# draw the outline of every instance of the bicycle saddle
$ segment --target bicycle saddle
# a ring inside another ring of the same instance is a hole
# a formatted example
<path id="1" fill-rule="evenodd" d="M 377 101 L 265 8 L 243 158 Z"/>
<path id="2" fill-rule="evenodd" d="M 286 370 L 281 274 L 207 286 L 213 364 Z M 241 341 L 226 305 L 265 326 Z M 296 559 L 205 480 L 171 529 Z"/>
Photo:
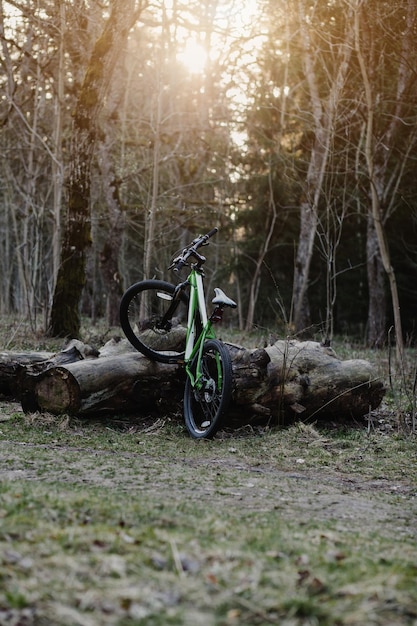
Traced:
<path id="1" fill-rule="evenodd" d="M 231 299 L 219 288 L 214 288 L 215 294 L 215 296 L 212 301 L 213 304 L 221 306 L 228 306 L 232 308 L 236 308 L 237 304 Z"/>

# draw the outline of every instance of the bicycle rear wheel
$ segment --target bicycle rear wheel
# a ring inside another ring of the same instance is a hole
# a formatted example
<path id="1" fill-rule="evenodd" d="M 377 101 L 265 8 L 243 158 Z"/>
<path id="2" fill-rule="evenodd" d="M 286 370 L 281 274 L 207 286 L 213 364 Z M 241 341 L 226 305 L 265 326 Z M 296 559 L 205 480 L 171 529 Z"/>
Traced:
<path id="1" fill-rule="evenodd" d="M 145 280 L 131 286 L 123 295 L 120 305 L 120 324 L 125 335 L 131 344 L 139 351 L 150 359 L 164 363 L 175 363 L 184 358 L 188 302 L 188 297 L 186 293 L 180 292 L 175 304 L 173 298 L 175 288 L 173 284 L 158 280 Z"/>
<path id="2" fill-rule="evenodd" d="M 216 339 L 210 339 L 204 343 L 200 365 L 202 377 L 202 385 L 200 390 L 192 386 L 191 379 L 187 377 L 184 394 L 184 413 L 185 423 L 188 431 L 193 438 L 212 438 L 220 428 L 223 416 L 229 405 L 232 394 L 232 366 L 229 352 L 222 342 Z M 199 359 L 197 354 L 192 360 L 190 368 L 194 377 L 196 377 Z"/>

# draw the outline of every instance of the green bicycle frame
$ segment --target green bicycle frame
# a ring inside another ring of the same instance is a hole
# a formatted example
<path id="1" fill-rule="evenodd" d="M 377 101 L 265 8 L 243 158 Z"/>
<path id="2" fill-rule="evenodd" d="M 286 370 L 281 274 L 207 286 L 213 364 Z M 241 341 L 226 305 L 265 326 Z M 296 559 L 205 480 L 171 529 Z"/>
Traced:
<path id="1" fill-rule="evenodd" d="M 201 362 L 204 340 L 216 338 L 212 326 L 212 322 L 208 318 L 204 296 L 203 279 L 201 274 L 195 270 L 192 270 L 188 278 L 190 289 L 185 354 L 185 369 L 193 388 L 201 389 L 202 383 Z M 202 330 L 199 336 L 196 338 L 196 318 L 197 312 L 199 312 L 202 325 Z M 194 358 L 198 352 L 197 368 L 195 377 L 192 372 L 190 366 Z M 216 354 L 218 374 L 218 383 L 220 388 L 222 382 L 222 376 L 220 363 Z"/>

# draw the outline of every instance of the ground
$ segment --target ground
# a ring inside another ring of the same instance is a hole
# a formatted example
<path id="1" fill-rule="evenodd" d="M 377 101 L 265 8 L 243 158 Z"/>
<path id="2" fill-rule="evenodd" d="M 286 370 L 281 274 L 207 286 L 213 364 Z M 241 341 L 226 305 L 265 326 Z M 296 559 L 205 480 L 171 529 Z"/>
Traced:
<path id="1" fill-rule="evenodd" d="M 417 512 L 416 441 L 400 396 L 389 392 L 383 404 L 369 416 L 353 423 L 298 424 L 282 429 L 245 425 L 237 429 L 223 429 L 213 441 L 194 441 L 186 434 L 181 415 L 129 415 L 89 420 L 44 414 L 24 415 L 18 402 L 0 397 L 0 625 L 15 626 L 218 626 L 278 624 L 282 626 L 389 626 L 404 625 L 417 626 Z M 347 358 L 363 357 L 349 349 Z"/>
<path id="2" fill-rule="evenodd" d="M 414 475 L 415 441 L 410 435 L 357 426 L 325 428 L 300 424 L 280 431 L 244 428 L 238 431 L 224 431 L 213 441 L 191 441 L 177 419 L 114 419 L 98 422 L 35 415 L 23 416 L 17 403 L 0 403 L 2 479 L 0 549 L 4 590 L 0 595 L 0 624 L 98 625 L 103 624 L 285 624 L 417 624 L 417 553 L 416 542 L 417 482 Z"/>

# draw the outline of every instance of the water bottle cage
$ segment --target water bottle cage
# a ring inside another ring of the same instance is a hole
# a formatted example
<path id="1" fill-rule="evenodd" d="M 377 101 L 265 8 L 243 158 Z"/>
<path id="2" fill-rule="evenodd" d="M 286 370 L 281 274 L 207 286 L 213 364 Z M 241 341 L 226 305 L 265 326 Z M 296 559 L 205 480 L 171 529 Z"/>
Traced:
<path id="1" fill-rule="evenodd" d="M 217 306 L 214 310 L 210 317 L 210 321 L 213 323 L 219 323 L 222 321 L 223 317 L 224 309 L 219 306 Z"/>

